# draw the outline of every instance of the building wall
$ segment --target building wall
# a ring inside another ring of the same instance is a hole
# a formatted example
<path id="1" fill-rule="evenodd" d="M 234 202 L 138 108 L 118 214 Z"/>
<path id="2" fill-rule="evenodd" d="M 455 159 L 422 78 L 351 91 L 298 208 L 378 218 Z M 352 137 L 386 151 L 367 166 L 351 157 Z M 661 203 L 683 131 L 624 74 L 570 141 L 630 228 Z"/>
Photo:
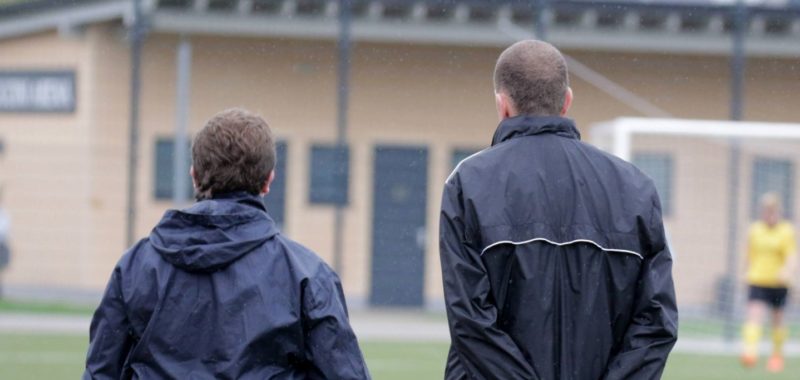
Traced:
<path id="1" fill-rule="evenodd" d="M 7 192 L 4 202 L 13 216 L 15 259 L 5 279 L 12 284 L 101 289 L 114 263 L 125 249 L 125 205 L 128 134 L 129 59 L 127 45 L 116 25 L 93 25 L 80 36 L 64 38 L 54 33 L 0 41 L 0 68 L 74 67 L 78 74 L 78 109 L 75 114 L 55 116 L 0 114 L 0 135 L 7 145 L 2 170 Z M 493 104 L 491 72 L 500 49 L 358 43 L 354 49 L 348 139 L 351 149 L 350 203 L 344 212 L 344 261 L 341 275 L 351 303 L 365 303 L 370 287 L 374 155 L 377 144 L 424 146 L 429 150 L 425 287 L 430 305 L 440 304 L 442 295 L 438 251 L 438 212 L 441 184 L 450 172 L 453 149 L 479 149 L 488 145 L 497 122 Z M 286 233 L 332 262 L 334 208 L 308 203 L 310 145 L 336 141 L 336 50 L 333 42 L 296 40 L 208 37 L 192 37 L 193 51 L 189 126 L 193 135 L 211 115 L 227 107 L 241 106 L 264 115 L 280 140 L 288 142 Z M 641 55 L 570 51 L 566 53 L 679 118 L 725 119 L 728 113 L 728 67 L 725 57 Z M 154 199 L 154 149 L 157 138 L 172 136 L 175 127 L 176 36 L 155 34 L 148 37 L 144 48 L 136 228 L 137 236 L 145 236 L 171 203 Z M 708 150 L 696 143 L 661 140 L 641 145 L 653 149 L 680 149 L 676 173 L 676 217 L 667 220 L 681 258 L 694 251 L 717 267 L 724 252 L 718 239 L 727 227 L 723 213 L 710 210 L 702 227 L 688 216 L 699 210 L 728 208 L 703 168 L 723 164 L 725 149 Z M 797 93 L 800 72 L 789 60 L 749 60 L 746 118 L 773 121 L 797 121 L 800 115 L 789 94 Z M 644 116 L 573 74 L 574 106 L 570 113 L 586 135 L 591 124 L 623 116 Z M 702 268 L 677 262 L 680 296 L 694 300 L 691 289 L 707 287 Z"/>
<path id="2" fill-rule="evenodd" d="M 123 30 L 114 24 L 96 25 L 85 32 L 84 38 L 91 47 L 92 70 L 86 74 L 92 77 L 92 96 L 86 103 L 91 109 L 91 132 L 89 136 L 91 163 L 89 168 L 91 180 L 89 203 L 92 217 L 89 231 L 91 244 L 86 248 L 90 261 L 80 283 L 90 289 L 103 289 L 111 271 L 125 247 L 125 227 L 127 191 L 127 177 L 129 148 L 130 88 L 130 56 Z"/>
<path id="3" fill-rule="evenodd" d="M 91 105 L 93 77 L 89 74 L 93 69 L 90 46 L 83 39 L 61 38 L 53 34 L 40 34 L 0 42 L 0 70 L 50 70 L 75 69 L 78 105 L 73 114 L 0 114 L 0 133 L 5 149 L 2 159 L 3 205 L 12 217 L 12 266 L 4 279 L 10 283 L 72 284 L 85 287 L 84 279 L 97 274 L 89 273 L 91 260 L 87 250 L 93 243 L 90 232 L 91 214 L 89 191 L 91 184 L 91 162 L 90 145 L 92 109 Z"/>

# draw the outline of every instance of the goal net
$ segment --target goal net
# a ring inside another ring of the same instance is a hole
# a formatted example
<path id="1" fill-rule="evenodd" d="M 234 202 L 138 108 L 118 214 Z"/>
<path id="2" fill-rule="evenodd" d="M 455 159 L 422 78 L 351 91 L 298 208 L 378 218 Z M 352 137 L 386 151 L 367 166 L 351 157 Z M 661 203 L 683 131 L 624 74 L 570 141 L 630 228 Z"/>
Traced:
<path id="1" fill-rule="evenodd" d="M 661 197 L 666 231 L 674 257 L 674 275 L 680 312 L 682 337 L 720 337 L 730 341 L 737 339 L 744 318 L 747 293 L 744 263 L 748 230 L 751 224 L 760 217 L 759 200 L 764 193 L 773 192 L 781 199 L 784 218 L 794 223 L 796 235 L 800 236 L 800 185 L 796 172 L 800 166 L 800 124 L 785 124 L 667 119 L 624 118 L 592 126 L 591 143 L 635 164 L 653 179 Z M 795 338 L 800 337 L 800 287 L 790 293 L 787 311 L 787 318 Z M 800 272 L 795 272 L 795 284 L 800 286 Z"/>

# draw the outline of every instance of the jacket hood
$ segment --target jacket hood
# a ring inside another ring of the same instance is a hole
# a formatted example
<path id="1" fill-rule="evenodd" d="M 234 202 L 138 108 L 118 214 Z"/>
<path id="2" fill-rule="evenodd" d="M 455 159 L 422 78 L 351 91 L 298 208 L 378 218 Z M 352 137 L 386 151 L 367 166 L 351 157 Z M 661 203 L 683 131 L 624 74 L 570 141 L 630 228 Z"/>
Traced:
<path id="1" fill-rule="evenodd" d="M 244 193 L 233 193 L 216 196 L 212 199 L 201 201 L 186 209 L 167 211 L 161 220 L 151 233 L 149 240 L 155 250 L 168 262 L 177 267 L 190 272 L 210 272 L 221 269 L 258 247 L 278 233 L 274 223 L 268 215 L 260 197 Z"/>
<path id="2" fill-rule="evenodd" d="M 528 136 L 547 133 L 553 133 L 565 137 L 577 139 L 581 138 L 580 134 L 573 120 L 567 118 L 554 116 L 527 116 L 523 115 L 505 119 L 500 123 L 493 137 L 492 146 L 516 137 Z"/>

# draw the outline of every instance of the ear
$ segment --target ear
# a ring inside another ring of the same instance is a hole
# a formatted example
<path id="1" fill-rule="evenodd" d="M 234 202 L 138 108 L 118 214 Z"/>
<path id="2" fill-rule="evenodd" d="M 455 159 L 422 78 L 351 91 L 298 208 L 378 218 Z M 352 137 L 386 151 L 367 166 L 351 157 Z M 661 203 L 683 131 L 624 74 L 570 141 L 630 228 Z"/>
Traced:
<path id="1" fill-rule="evenodd" d="M 572 104 L 574 96 L 571 88 L 569 86 L 565 94 L 564 104 L 560 113 L 560 116 L 565 116 Z"/>
<path id="2" fill-rule="evenodd" d="M 273 181 L 275 177 L 275 170 L 273 169 L 270 173 L 267 180 L 263 185 L 261 191 L 261 195 L 262 197 L 268 195 L 270 191 L 270 186 Z"/>
<path id="3" fill-rule="evenodd" d="M 197 189 L 197 183 L 195 171 L 193 164 L 190 168 L 189 173 L 192 180 L 192 184 L 195 190 Z"/>
<path id="4" fill-rule="evenodd" d="M 514 115 L 514 111 L 509 98 L 505 93 L 501 92 L 495 92 L 495 98 L 496 108 L 498 116 L 501 121 Z"/>

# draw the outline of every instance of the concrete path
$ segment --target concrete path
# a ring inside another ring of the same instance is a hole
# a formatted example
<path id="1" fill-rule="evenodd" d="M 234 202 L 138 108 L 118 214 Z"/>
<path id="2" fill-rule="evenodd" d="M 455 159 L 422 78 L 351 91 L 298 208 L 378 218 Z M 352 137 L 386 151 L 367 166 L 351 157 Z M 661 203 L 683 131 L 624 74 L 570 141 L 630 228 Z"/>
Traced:
<path id="1" fill-rule="evenodd" d="M 60 315 L 25 313 L 10 313 L 0 313 L 0 332 L 27 334 L 56 334 L 83 335 L 88 334 L 90 322 L 90 318 L 86 316 Z"/>

